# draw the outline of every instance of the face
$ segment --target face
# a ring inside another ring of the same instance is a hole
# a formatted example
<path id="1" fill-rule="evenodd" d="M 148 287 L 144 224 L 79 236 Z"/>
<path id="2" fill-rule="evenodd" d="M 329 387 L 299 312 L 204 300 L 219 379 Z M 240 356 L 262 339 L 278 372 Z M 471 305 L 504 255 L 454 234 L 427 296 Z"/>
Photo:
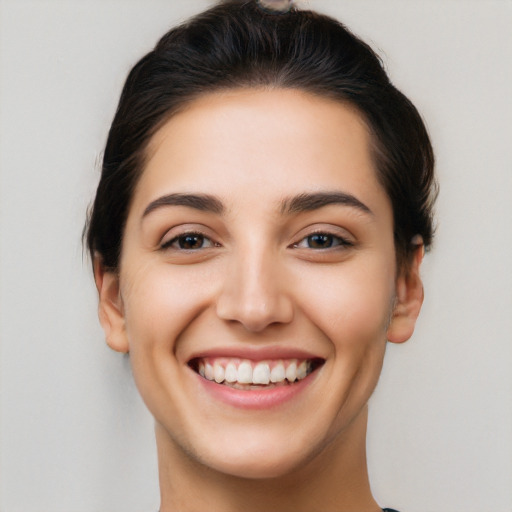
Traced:
<path id="1" fill-rule="evenodd" d="M 378 182 L 370 153 L 368 130 L 359 114 L 349 106 L 294 90 L 237 90 L 204 96 L 166 123 L 151 141 L 146 167 L 136 189 L 125 229 L 119 277 L 99 271 L 100 315 L 111 347 L 129 352 L 138 389 L 163 433 L 163 440 L 173 451 L 223 473 L 247 477 L 282 476 L 340 442 L 360 415 L 378 379 L 387 339 L 402 341 L 410 336 L 419 307 L 416 281 L 396 276 L 392 210 L 389 199 Z"/>

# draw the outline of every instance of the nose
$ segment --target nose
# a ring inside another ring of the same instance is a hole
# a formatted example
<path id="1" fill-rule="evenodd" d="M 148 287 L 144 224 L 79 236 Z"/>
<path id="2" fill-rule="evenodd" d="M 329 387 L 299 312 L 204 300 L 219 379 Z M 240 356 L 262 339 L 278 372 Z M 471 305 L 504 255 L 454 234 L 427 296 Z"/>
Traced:
<path id="1" fill-rule="evenodd" d="M 285 272 L 269 254 L 257 254 L 253 253 L 249 255 L 240 255 L 227 271 L 220 294 L 217 301 L 217 314 L 221 319 L 239 323 L 247 330 L 253 332 L 260 332 L 270 325 L 285 324 L 292 321 L 294 312 L 293 303 L 290 296 L 290 289 Z"/>

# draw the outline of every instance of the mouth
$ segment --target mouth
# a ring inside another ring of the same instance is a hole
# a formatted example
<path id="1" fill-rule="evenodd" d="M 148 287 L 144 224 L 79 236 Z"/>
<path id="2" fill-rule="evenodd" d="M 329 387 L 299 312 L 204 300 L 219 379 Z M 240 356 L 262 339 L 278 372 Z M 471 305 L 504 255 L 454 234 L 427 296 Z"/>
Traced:
<path id="1" fill-rule="evenodd" d="M 207 381 L 238 390 L 247 391 L 261 390 L 293 385 L 303 380 L 316 370 L 323 364 L 324 360 L 318 358 L 308 359 L 269 359 L 258 361 L 238 358 L 220 357 L 193 358 L 189 363 L 189 367 Z"/>

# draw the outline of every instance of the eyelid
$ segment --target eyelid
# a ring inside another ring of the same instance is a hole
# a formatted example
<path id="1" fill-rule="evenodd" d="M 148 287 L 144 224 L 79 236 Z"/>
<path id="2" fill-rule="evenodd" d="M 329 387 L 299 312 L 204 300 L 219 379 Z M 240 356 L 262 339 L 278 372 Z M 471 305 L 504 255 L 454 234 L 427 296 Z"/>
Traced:
<path id="1" fill-rule="evenodd" d="M 323 250 L 334 249 L 337 247 L 345 247 L 354 246 L 356 243 L 356 239 L 350 232 L 343 228 L 336 226 L 316 225 L 318 226 L 311 226 L 300 231 L 297 235 L 294 242 L 289 246 L 292 248 L 299 248 L 298 245 L 309 237 L 316 235 L 328 235 L 341 241 L 341 243 L 333 247 L 331 247 Z M 318 251 L 320 249 L 314 249 Z"/>
<path id="2" fill-rule="evenodd" d="M 163 249 L 167 249 L 172 248 L 179 251 L 196 251 L 218 246 L 211 238 L 206 236 L 201 233 L 195 232 L 185 232 L 187 233 L 180 234 L 170 239 L 162 244 L 161 247 Z M 197 236 L 202 238 L 203 242 L 207 241 L 210 243 L 206 246 L 203 246 L 196 249 L 187 249 L 180 247 L 173 247 L 173 245 L 179 242 L 179 240 L 188 236 Z"/>
<path id="3" fill-rule="evenodd" d="M 175 226 L 167 230 L 158 244 L 158 248 L 163 249 L 167 249 L 171 248 L 172 244 L 178 241 L 179 238 L 189 235 L 197 235 L 202 237 L 206 240 L 210 241 L 212 245 L 208 248 L 220 245 L 212 235 L 209 229 L 195 224 L 186 224 Z M 176 249 L 184 252 L 187 249 Z M 194 249 L 195 251 L 200 249 Z"/>
<path id="4" fill-rule="evenodd" d="M 302 239 L 293 246 L 295 248 L 300 248 L 309 249 L 317 251 L 321 251 L 334 250 L 340 248 L 352 247 L 354 244 L 341 237 L 330 233 L 312 233 Z M 301 245 L 305 242 L 307 244 L 309 238 L 316 235 L 324 235 L 332 238 L 334 243 L 330 246 L 326 247 L 312 247 L 305 245 Z"/>

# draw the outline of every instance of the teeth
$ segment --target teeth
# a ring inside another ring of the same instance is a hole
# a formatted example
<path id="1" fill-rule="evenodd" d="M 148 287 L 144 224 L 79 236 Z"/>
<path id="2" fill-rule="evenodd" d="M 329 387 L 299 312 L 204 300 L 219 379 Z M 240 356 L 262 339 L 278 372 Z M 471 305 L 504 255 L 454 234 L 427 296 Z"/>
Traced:
<path id="1" fill-rule="evenodd" d="M 213 369 L 214 371 L 214 378 L 217 383 L 221 383 L 224 381 L 225 377 L 225 371 L 223 367 L 217 362 L 216 362 Z"/>
<path id="2" fill-rule="evenodd" d="M 311 372 L 311 362 L 306 360 L 299 362 L 295 359 L 287 361 L 277 361 L 271 362 L 265 361 L 261 361 L 256 364 L 248 360 L 241 361 L 237 359 L 231 360 L 224 358 L 207 362 L 206 360 L 199 361 L 197 370 L 199 374 L 207 380 L 228 384 L 256 385 L 285 384 L 287 380 L 290 383 L 303 379 Z"/>
<path id="3" fill-rule="evenodd" d="M 297 378 L 297 363 L 296 361 L 292 361 L 289 365 L 286 370 L 286 379 L 290 382 L 294 382 Z"/>
<path id="4" fill-rule="evenodd" d="M 225 372 L 225 379 L 228 383 L 232 383 L 237 381 L 238 373 L 235 364 L 231 362 L 227 364 Z"/>
<path id="5" fill-rule="evenodd" d="M 208 363 L 206 363 L 205 366 L 205 375 L 206 379 L 210 380 L 214 380 L 214 373 L 212 365 Z"/>
<path id="6" fill-rule="evenodd" d="M 249 384 L 253 382 L 253 373 L 251 364 L 248 362 L 241 362 L 238 368 L 238 374 L 237 381 L 240 383 L 245 384 Z"/>
<path id="7" fill-rule="evenodd" d="M 300 380 L 306 377 L 308 373 L 308 364 L 306 361 L 302 361 L 297 368 L 297 373 L 296 371 L 297 379 Z"/>
<path id="8" fill-rule="evenodd" d="M 285 380 L 286 377 L 284 365 L 281 360 L 279 363 L 275 365 L 270 374 L 270 381 L 274 383 L 281 382 Z"/>
<path id="9" fill-rule="evenodd" d="M 253 384 L 265 384 L 263 385 L 269 384 L 270 380 L 270 368 L 268 364 L 262 362 L 257 364 L 253 371 L 252 380 Z"/>

